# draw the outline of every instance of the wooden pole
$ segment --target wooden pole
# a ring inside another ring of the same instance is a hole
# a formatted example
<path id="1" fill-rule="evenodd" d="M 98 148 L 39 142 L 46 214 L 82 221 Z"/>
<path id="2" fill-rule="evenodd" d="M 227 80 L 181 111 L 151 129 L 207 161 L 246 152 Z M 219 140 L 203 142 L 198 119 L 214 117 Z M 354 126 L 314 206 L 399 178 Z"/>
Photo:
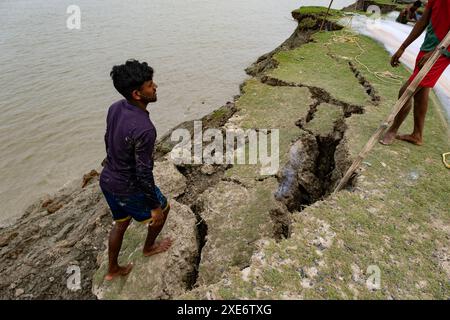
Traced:
<path id="1" fill-rule="evenodd" d="M 441 55 L 441 50 L 447 50 L 447 48 L 450 44 L 450 32 L 448 32 L 446 36 L 420 71 L 394 106 L 393 110 L 384 123 L 380 126 L 369 140 L 347 171 L 333 192 L 335 194 L 343 188 L 351 176 L 374 146 L 387 127 L 391 125 L 395 117 L 409 99 L 412 98 L 420 83 Z"/>
<path id="2" fill-rule="evenodd" d="M 331 0 L 329 5 L 325 16 L 323 20 L 319 31 L 322 31 L 324 25 L 327 18 L 333 2 L 335 0 Z"/>

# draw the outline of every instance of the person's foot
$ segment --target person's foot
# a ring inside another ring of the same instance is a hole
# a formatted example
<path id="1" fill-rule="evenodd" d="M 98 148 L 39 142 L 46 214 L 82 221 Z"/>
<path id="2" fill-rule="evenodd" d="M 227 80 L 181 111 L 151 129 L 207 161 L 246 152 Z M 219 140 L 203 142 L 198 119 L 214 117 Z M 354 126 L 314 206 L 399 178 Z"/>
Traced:
<path id="1" fill-rule="evenodd" d="M 405 141 L 411 143 L 415 145 L 421 146 L 423 143 L 422 139 L 420 139 L 415 136 L 411 134 L 409 135 L 398 135 L 395 137 L 399 140 Z"/>
<path id="2" fill-rule="evenodd" d="M 396 132 L 387 131 L 384 136 L 380 141 L 379 139 L 379 143 L 384 145 L 388 145 L 392 144 L 396 136 Z"/>
<path id="3" fill-rule="evenodd" d="M 133 267 L 133 265 L 134 264 L 130 263 L 126 266 L 125 267 L 121 267 L 119 266 L 117 270 L 110 272 L 105 276 L 105 280 L 110 281 L 119 276 L 124 276 L 128 275 L 131 271 Z"/>
<path id="4" fill-rule="evenodd" d="M 143 253 L 144 256 L 150 256 L 167 251 L 171 246 L 173 242 L 173 240 L 169 239 L 165 239 L 160 242 L 155 243 L 149 248 L 144 248 Z"/>

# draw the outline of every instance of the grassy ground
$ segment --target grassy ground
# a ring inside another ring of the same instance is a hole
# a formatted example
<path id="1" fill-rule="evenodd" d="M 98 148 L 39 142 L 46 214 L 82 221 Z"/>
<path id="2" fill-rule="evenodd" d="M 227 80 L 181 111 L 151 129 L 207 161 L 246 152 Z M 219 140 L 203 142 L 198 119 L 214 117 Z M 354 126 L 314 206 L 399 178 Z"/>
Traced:
<path id="1" fill-rule="evenodd" d="M 198 287 L 184 298 L 248 298 L 295 299 L 299 298 L 376 299 L 448 299 L 450 295 L 450 204 L 447 197 L 450 186 L 449 172 L 441 162 L 441 154 L 450 150 L 449 131 L 440 109 L 433 94 L 426 121 L 424 146 L 419 147 L 398 141 L 388 147 L 377 145 L 363 163 L 355 191 L 342 191 L 293 215 L 292 233 L 291 238 L 277 242 L 271 239 L 259 241 L 248 268 L 241 270 L 233 267 L 226 275 L 226 279 L 213 285 Z M 346 119 L 347 128 L 344 139 L 351 158 L 358 153 L 381 122 L 389 113 L 397 98 L 398 89 L 409 74 L 404 67 L 393 69 L 388 65 L 389 55 L 381 46 L 367 37 L 354 35 L 343 29 L 343 31 L 316 33 L 314 41 L 296 49 L 279 53 L 274 57 L 280 65 L 267 75 L 278 79 L 324 89 L 334 98 L 343 102 L 364 107 L 365 112 Z M 292 120 L 286 120 L 284 133 L 287 138 L 281 140 L 280 150 L 286 150 L 296 134 L 291 122 L 304 116 L 310 101 L 299 100 L 288 88 L 276 87 L 266 88 L 256 80 L 250 80 L 239 103 L 241 113 L 249 116 L 243 121 L 251 126 L 270 127 L 278 124 L 270 122 L 277 114 L 283 117 L 292 113 Z M 373 104 L 347 63 L 352 62 L 381 98 L 378 105 Z M 271 116 L 265 121 L 264 111 L 251 107 L 267 103 L 273 105 Z M 380 287 L 371 289 L 366 283 L 379 270 Z M 329 124 L 310 122 L 314 130 L 329 130 Z M 412 131 L 411 115 L 402 128 L 402 132 Z M 328 113 L 319 110 L 318 116 L 326 119 Z M 297 114 L 291 107 L 298 105 Z M 333 110 L 329 118 L 337 116 Z M 256 117 L 254 113 L 261 113 L 262 117 Z"/>
<path id="2" fill-rule="evenodd" d="M 312 14 L 316 15 L 318 14 L 322 15 L 326 14 L 327 10 L 327 8 L 319 6 L 307 6 L 303 7 L 298 8 L 300 9 L 293 10 L 293 13 L 306 14 Z M 343 14 L 340 10 L 330 9 L 329 14 L 330 17 L 338 16 L 342 16 Z"/>

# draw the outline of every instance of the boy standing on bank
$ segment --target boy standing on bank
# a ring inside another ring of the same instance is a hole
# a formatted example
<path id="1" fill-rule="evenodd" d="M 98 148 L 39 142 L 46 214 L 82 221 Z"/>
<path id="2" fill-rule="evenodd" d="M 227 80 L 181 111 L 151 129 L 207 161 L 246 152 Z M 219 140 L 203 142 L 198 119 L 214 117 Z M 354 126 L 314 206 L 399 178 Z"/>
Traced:
<path id="1" fill-rule="evenodd" d="M 108 249 L 109 266 L 105 280 L 111 280 L 118 276 L 126 276 L 132 269 L 131 263 L 126 266 L 119 266 L 118 258 L 125 232 L 132 219 L 144 223 L 148 223 L 148 234 L 144 245 L 143 254 L 149 256 L 168 250 L 172 244 L 172 239 L 165 239 L 160 242 L 155 242 L 165 223 L 170 207 L 166 198 L 155 184 L 153 174 L 153 151 L 157 134 L 155 127 L 150 119 L 147 109 L 147 105 L 157 101 L 156 84 L 153 80 L 153 70 L 147 63 L 134 60 L 129 60 L 123 65 L 114 66 L 110 74 L 115 88 L 125 99 L 120 100 L 111 105 L 108 111 L 105 141 L 107 157 L 104 162 L 104 167 L 100 176 L 100 186 L 112 213 L 114 224 L 109 236 Z"/>

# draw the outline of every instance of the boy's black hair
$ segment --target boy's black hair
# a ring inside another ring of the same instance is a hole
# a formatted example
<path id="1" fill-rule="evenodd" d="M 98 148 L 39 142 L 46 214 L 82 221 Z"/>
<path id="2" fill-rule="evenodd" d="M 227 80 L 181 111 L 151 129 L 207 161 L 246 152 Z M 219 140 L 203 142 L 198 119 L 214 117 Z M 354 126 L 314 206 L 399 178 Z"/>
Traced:
<path id="1" fill-rule="evenodd" d="M 126 61 L 126 63 L 121 65 L 117 65 L 112 68 L 110 75 L 113 81 L 114 86 L 118 92 L 124 96 L 125 98 L 130 100 L 132 97 L 131 93 L 135 90 L 137 90 L 142 86 L 144 82 L 152 80 L 154 71 L 152 67 L 151 67 L 145 62 L 140 63 L 139 61 L 132 59 Z"/>
<path id="2" fill-rule="evenodd" d="M 418 8 L 420 8 L 422 5 L 422 1 L 418 0 L 414 2 L 414 6 Z"/>

